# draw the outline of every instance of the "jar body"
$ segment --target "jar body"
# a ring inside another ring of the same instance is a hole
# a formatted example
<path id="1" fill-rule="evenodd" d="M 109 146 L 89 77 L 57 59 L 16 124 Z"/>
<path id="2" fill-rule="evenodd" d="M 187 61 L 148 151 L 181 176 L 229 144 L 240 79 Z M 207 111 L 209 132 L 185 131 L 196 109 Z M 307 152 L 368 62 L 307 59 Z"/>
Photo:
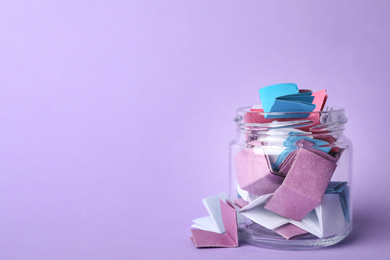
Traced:
<path id="1" fill-rule="evenodd" d="M 315 112 L 304 118 L 298 118 L 294 115 L 279 115 L 267 119 L 266 113 L 252 111 L 248 108 L 237 109 L 236 119 L 238 132 L 237 137 L 230 143 L 230 196 L 239 208 L 238 229 L 240 239 L 258 246 L 285 249 L 306 249 L 333 245 L 345 238 L 352 231 L 351 174 L 351 161 L 352 155 L 351 142 L 343 135 L 344 125 L 346 121 L 343 109 L 321 112 Z"/>

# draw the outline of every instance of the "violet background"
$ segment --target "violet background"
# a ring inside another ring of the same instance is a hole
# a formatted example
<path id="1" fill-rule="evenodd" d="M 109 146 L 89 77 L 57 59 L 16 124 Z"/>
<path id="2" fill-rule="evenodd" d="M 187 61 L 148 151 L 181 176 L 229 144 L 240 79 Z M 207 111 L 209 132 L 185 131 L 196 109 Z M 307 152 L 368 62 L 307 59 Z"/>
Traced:
<path id="1" fill-rule="evenodd" d="M 308 1 L 230 1 L 222 0 L 172 1 L 39 1 L 3 1 L 0 13 L 0 259 L 238 259 L 341 259 L 388 259 L 390 200 L 388 185 L 390 178 L 388 170 L 389 152 L 388 121 L 390 50 L 390 1 L 348 1 L 342 0 Z M 354 229 L 351 235 L 337 246 L 313 251 L 282 251 L 259 248 L 247 245 L 232 249 L 197 249 L 189 242 L 191 219 L 207 215 L 200 199 L 228 190 L 228 144 L 235 134 L 234 114 L 237 107 L 259 103 L 258 91 L 260 87 L 283 82 L 296 82 L 300 88 L 328 89 L 329 103 L 345 106 L 348 119 L 346 134 L 354 142 Z"/>

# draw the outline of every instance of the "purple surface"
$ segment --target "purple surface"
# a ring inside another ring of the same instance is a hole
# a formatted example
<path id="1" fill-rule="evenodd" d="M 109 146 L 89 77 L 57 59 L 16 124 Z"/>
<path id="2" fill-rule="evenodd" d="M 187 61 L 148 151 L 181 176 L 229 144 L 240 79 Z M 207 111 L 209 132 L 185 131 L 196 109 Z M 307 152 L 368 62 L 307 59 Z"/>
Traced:
<path id="1" fill-rule="evenodd" d="M 238 259 L 292 259 L 322 259 L 337 258 L 360 259 L 384 259 L 388 251 L 390 202 L 388 187 L 390 176 L 385 165 L 389 161 L 388 115 L 390 50 L 390 32 L 389 1 L 377 1 L 229 1 L 38 1 L 5 1 L 0 9 L 1 40 L 0 45 L 0 116 L 1 120 L 0 151 L 0 259 Z M 352 191 L 354 202 L 354 231 L 343 243 L 328 249 L 292 252 L 262 249 L 247 245 L 232 249 L 196 249 L 189 239 L 192 219 L 207 215 L 200 199 L 228 190 L 228 144 L 235 134 L 234 115 L 236 107 L 259 103 L 258 91 L 260 87 L 282 82 L 296 82 L 301 89 L 328 90 L 328 104 L 344 105 L 349 120 L 346 133 L 354 142 L 354 180 Z"/>

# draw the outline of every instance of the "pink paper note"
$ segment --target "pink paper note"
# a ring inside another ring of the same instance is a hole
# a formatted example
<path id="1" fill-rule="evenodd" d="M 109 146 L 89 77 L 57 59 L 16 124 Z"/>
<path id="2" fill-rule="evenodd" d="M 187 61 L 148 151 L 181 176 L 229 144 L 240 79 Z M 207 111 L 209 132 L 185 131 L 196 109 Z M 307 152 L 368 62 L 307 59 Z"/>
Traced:
<path id="1" fill-rule="evenodd" d="M 322 90 L 312 93 L 312 96 L 314 96 L 313 104 L 317 105 L 316 106 L 316 108 L 312 111 L 322 111 L 324 107 L 328 96 L 326 94 L 326 89 L 325 89 L 323 90 Z"/>
<path id="2" fill-rule="evenodd" d="M 203 230 L 197 229 L 191 229 L 192 236 L 190 239 L 194 244 L 197 248 L 206 247 L 238 247 L 237 220 L 237 214 L 236 210 L 232 204 L 227 200 L 226 203 L 220 200 L 220 204 L 223 223 L 225 228 L 225 233 L 221 234 Z"/>
<path id="3" fill-rule="evenodd" d="M 246 149 L 239 152 L 234 158 L 234 164 L 238 182 L 240 186 L 240 188 L 249 192 L 260 196 L 266 194 L 273 193 L 280 185 L 283 181 L 283 178 L 275 175 L 271 173 L 269 169 L 267 160 L 265 155 L 258 155 L 254 153 L 252 149 Z"/>
<path id="4" fill-rule="evenodd" d="M 282 122 L 286 121 L 290 121 L 292 119 L 286 118 L 278 118 L 266 119 L 264 115 L 264 110 L 262 109 L 255 109 L 253 108 L 243 116 L 244 123 L 271 123 L 274 121 Z"/>
<path id="5" fill-rule="evenodd" d="M 279 173 L 285 176 L 287 175 L 291 167 L 294 162 L 295 158 L 295 156 L 298 150 L 294 150 L 294 151 L 287 155 L 287 156 L 284 160 L 280 165 L 279 169 Z"/>
<path id="6" fill-rule="evenodd" d="M 292 224 L 287 224 L 273 230 L 288 240 L 299 235 L 307 234 L 308 232 Z"/>
<path id="7" fill-rule="evenodd" d="M 336 167 L 335 159 L 330 156 L 332 159 L 323 155 L 326 153 L 317 153 L 310 149 L 299 148 L 295 155 L 295 159 L 282 185 L 276 190 L 271 198 L 266 204 L 265 208 L 284 217 L 296 220 L 301 220 L 320 203 Z"/>
<path id="8" fill-rule="evenodd" d="M 240 209 L 248 205 L 250 203 L 241 198 L 238 199 L 237 198 L 234 202 L 234 204 L 238 206 Z"/>
<path id="9" fill-rule="evenodd" d="M 292 151 L 294 152 L 289 153 L 282 163 L 280 164 L 279 169 L 279 173 L 284 176 L 286 176 L 288 172 L 295 160 L 295 157 L 297 150 Z M 314 145 L 314 143 L 310 141 L 305 139 L 300 139 L 302 140 L 299 140 L 294 144 L 298 147 L 304 148 L 308 148 L 308 149 Z"/>

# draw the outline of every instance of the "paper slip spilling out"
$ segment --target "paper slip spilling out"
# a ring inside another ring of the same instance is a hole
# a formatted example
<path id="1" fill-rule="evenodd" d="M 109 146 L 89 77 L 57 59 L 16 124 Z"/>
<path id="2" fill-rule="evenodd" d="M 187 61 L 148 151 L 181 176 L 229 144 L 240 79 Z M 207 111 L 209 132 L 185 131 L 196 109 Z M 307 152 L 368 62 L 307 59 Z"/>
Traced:
<path id="1" fill-rule="evenodd" d="M 224 193 L 220 193 L 220 194 L 206 198 L 205 197 L 202 201 L 206 209 L 209 214 L 209 216 L 198 218 L 192 221 L 195 223 L 192 226 L 192 227 L 204 230 L 206 230 L 219 233 L 224 233 L 225 229 L 222 220 L 222 215 L 220 207 L 220 200 L 225 201 L 228 199 L 227 195 Z"/>
<path id="2" fill-rule="evenodd" d="M 220 206 L 220 200 L 225 201 L 229 200 L 226 193 L 222 192 L 222 193 L 212 196 L 203 199 L 202 201 L 206 209 L 210 216 L 201 217 L 193 220 L 194 225 L 193 223 L 192 227 L 203 230 L 220 233 L 224 233 L 225 231 L 224 225 L 222 219 L 222 214 Z M 237 214 L 238 223 L 244 223 L 245 219 L 238 213 Z"/>
<path id="3" fill-rule="evenodd" d="M 222 220 L 224 227 L 225 233 L 223 234 L 208 231 L 199 229 L 191 229 L 192 235 L 191 240 L 197 248 L 205 247 L 238 247 L 237 220 L 237 212 L 235 208 L 228 200 L 224 201 L 220 200 L 220 208 Z"/>

